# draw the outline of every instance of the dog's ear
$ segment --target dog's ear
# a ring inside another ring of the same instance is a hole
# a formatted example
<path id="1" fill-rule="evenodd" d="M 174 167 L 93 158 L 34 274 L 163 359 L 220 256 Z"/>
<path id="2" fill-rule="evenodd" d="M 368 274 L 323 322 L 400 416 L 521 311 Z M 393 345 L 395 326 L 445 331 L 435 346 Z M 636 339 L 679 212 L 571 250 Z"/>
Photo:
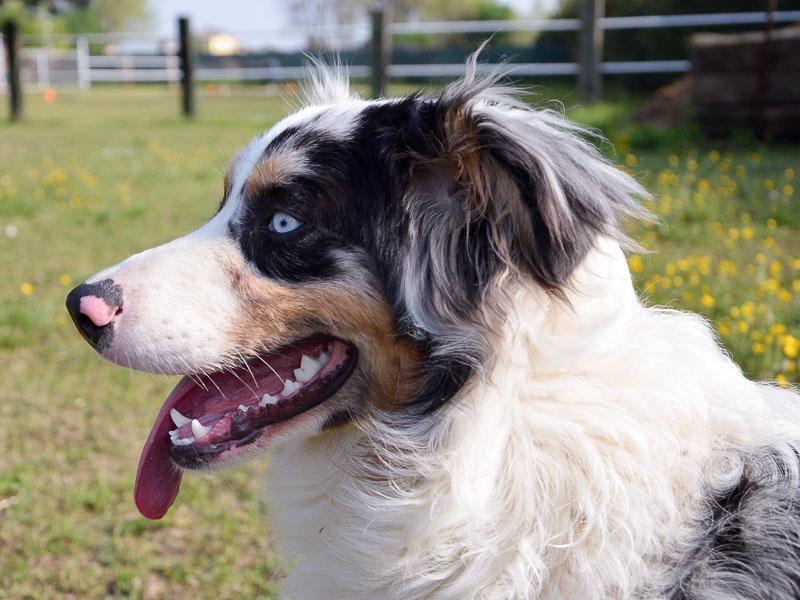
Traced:
<path id="1" fill-rule="evenodd" d="M 487 290 L 510 275 L 537 284 L 554 295 L 564 296 L 572 274 L 601 235 L 624 239 L 619 222 L 626 216 L 646 217 L 637 198 L 648 194 L 632 177 L 615 168 L 583 137 L 586 132 L 554 111 L 532 110 L 516 100 L 493 78 L 478 78 L 473 57 L 465 79 L 446 88 L 438 98 L 421 105 L 419 118 L 430 141 L 416 154 L 406 198 L 406 209 L 410 219 L 411 245 L 404 271 L 405 303 L 413 323 L 443 345 L 488 346 L 473 339 L 475 330 L 486 330 Z"/>

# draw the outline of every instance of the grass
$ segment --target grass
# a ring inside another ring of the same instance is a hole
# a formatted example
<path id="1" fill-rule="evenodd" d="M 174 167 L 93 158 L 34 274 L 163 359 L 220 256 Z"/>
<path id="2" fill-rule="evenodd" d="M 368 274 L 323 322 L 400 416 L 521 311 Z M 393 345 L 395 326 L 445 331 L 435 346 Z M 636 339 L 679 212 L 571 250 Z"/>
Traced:
<path id="1" fill-rule="evenodd" d="M 55 104 L 45 104 L 38 94 L 26 96 L 26 121 L 0 125 L 0 263 L 6 284 L 0 288 L 0 470 L 0 598 L 274 598 L 283 571 L 280 559 L 270 542 L 259 497 L 262 462 L 206 477 L 185 477 L 180 498 L 165 519 L 154 523 L 139 517 L 131 499 L 137 459 L 157 411 L 176 379 L 135 373 L 98 361 L 69 323 L 62 304 L 68 289 L 100 268 L 198 227 L 214 210 L 222 193 L 221 172 L 237 149 L 286 112 L 281 99 L 257 94 L 200 97 L 196 122 L 179 119 L 177 92 L 160 87 L 107 87 L 84 94 L 61 93 Z M 745 140 L 726 145 L 704 142 L 690 126 L 664 131 L 630 124 L 627 116 L 635 102 L 628 99 L 570 112 L 575 118 L 604 130 L 612 143 L 603 148 L 656 194 L 650 206 L 663 219 L 659 225 L 632 227 L 631 232 L 652 253 L 631 255 L 630 263 L 638 289 L 650 302 L 701 312 L 713 320 L 726 346 L 748 374 L 760 378 L 798 382 L 797 360 L 800 349 L 800 152 L 794 147 Z"/>

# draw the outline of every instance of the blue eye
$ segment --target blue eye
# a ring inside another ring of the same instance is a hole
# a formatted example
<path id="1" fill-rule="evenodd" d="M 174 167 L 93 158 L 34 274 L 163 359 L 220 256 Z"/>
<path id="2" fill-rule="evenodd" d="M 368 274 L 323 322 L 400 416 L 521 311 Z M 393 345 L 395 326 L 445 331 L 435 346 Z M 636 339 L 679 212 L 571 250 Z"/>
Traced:
<path id="1" fill-rule="evenodd" d="M 280 234 L 288 233 L 300 227 L 302 223 L 293 217 L 283 212 L 276 212 L 272 217 L 269 226 L 270 230 Z"/>

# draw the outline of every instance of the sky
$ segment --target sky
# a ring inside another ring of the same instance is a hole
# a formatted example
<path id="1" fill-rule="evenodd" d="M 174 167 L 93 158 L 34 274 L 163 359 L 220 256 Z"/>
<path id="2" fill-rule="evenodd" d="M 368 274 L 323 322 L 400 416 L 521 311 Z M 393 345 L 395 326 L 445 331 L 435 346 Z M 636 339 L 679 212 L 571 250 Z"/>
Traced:
<path id="1" fill-rule="evenodd" d="M 233 33 L 267 31 L 284 28 L 290 25 L 288 6 L 288 0 L 149 0 L 148 4 L 157 32 L 163 36 L 172 36 L 177 28 L 176 20 L 178 16 L 185 15 L 190 17 L 193 30 L 198 31 L 208 28 Z M 558 0 L 497 0 L 501 3 L 509 5 L 521 16 L 529 16 L 538 5 L 546 10 L 556 4 Z"/>

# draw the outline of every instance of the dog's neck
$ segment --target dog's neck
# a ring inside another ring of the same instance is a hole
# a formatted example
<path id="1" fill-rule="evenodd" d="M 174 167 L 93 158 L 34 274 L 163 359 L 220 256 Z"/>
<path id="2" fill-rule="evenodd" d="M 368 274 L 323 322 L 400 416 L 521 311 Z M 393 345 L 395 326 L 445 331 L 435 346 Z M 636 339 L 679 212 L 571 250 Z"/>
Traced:
<path id="1" fill-rule="evenodd" d="M 648 570 L 683 527 L 700 488 L 698 464 L 710 449 L 698 444 L 675 451 L 676 440 L 708 439 L 708 419 L 695 408 L 696 390 L 668 390 L 674 376 L 635 352 L 632 335 L 659 335 L 659 324 L 643 310 L 632 287 L 624 255 L 615 244 L 603 243 L 581 265 L 568 303 L 520 290 L 506 296 L 513 302 L 490 371 L 474 379 L 431 421 L 399 426 L 378 418 L 325 433 L 286 448 L 272 458 L 270 496 L 275 511 L 274 524 L 288 560 L 297 562 L 285 583 L 288 598 L 579 598 L 626 597 L 638 580 L 654 576 Z M 675 415 L 667 427 L 643 398 L 659 395 L 659 410 Z M 692 387 L 692 378 L 686 374 L 681 385 Z M 675 505 L 674 497 L 684 498 L 684 505 Z"/>

